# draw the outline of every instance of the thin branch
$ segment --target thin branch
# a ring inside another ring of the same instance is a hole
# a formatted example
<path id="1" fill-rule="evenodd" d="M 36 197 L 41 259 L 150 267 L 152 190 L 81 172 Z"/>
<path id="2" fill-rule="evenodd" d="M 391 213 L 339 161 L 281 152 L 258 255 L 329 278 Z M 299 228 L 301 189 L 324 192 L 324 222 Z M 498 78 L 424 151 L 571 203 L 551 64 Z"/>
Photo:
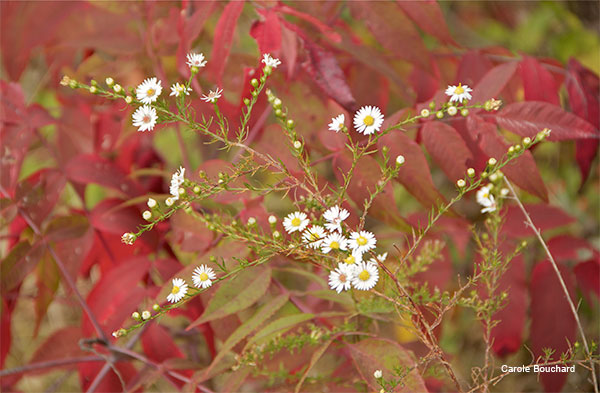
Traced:
<path id="1" fill-rule="evenodd" d="M 557 264 L 541 234 L 540 230 L 536 227 L 528 213 L 518 197 L 512 185 L 506 177 L 504 177 L 505 182 L 511 193 L 513 195 L 518 206 L 526 218 L 528 224 L 534 232 L 536 236 L 543 248 L 555 272 L 568 303 L 572 314 L 575 320 L 587 355 L 590 359 L 591 375 L 595 393 L 599 392 L 597 377 L 596 376 L 594 363 L 591 359 L 592 354 L 591 354 L 583 328 L 575 306 L 572 300 L 567 287 L 562 277 Z"/>
<path id="2" fill-rule="evenodd" d="M 104 361 L 103 357 L 97 356 L 84 356 L 72 358 L 58 359 L 41 362 L 32 363 L 27 365 L 4 370 L 0 370 L 0 377 L 5 377 L 11 375 L 19 374 L 34 371 L 74 364 L 85 362 L 93 362 Z"/>

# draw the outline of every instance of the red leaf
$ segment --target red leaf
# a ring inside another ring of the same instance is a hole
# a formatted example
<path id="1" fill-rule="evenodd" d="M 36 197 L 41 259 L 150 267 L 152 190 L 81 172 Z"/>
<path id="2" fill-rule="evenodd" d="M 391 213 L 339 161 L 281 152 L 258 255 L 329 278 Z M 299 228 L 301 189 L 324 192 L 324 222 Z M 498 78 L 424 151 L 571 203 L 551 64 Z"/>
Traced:
<path id="1" fill-rule="evenodd" d="M 162 363 L 168 359 L 177 358 L 183 358 L 185 357 L 181 350 L 176 345 L 169 332 L 164 328 L 154 323 L 150 323 L 150 325 L 143 335 L 141 339 L 144 352 L 148 357 L 150 359 L 158 363 Z"/>
<path id="2" fill-rule="evenodd" d="M 78 342 L 82 337 L 82 332 L 80 326 L 69 326 L 60 329 L 54 332 L 38 347 L 30 361 L 30 363 L 34 363 L 45 362 L 58 359 L 63 359 L 88 355 L 89 353 L 84 352 L 80 347 Z M 47 369 L 45 371 L 52 371 L 55 369 Z"/>
<path id="3" fill-rule="evenodd" d="M 409 83 L 417 94 L 416 101 L 420 103 L 429 100 L 437 93 L 440 82 L 439 71 L 436 63 L 431 63 L 434 68 L 435 76 L 425 71 L 418 67 L 414 67 L 409 78 Z"/>
<path id="4" fill-rule="evenodd" d="M 194 10 L 190 16 L 188 12 L 180 12 L 177 27 L 177 32 L 179 36 L 178 45 L 176 54 L 177 62 L 177 69 L 181 75 L 188 76 L 190 72 L 189 68 L 186 63 L 186 55 L 190 52 L 191 46 L 202 30 L 205 23 L 211 15 L 215 8 L 216 1 L 203 1 L 201 2 L 191 2 L 189 8 Z"/>
<path id="5" fill-rule="evenodd" d="M 286 5 L 281 5 L 281 4 L 273 8 L 278 11 L 297 17 L 311 24 L 315 27 L 329 40 L 334 43 L 341 43 L 341 36 L 336 32 L 328 25 L 322 22 L 318 19 L 311 15 L 294 9 Z"/>
<path id="6" fill-rule="evenodd" d="M 457 46 L 458 45 L 453 39 L 448 29 L 442 12 L 437 1 L 433 0 L 419 1 L 420 2 L 402 1 L 398 0 L 397 4 L 420 29 L 436 38 L 442 43 Z"/>
<path id="7" fill-rule="evenodd" d="M 200 225 L 196 219 L 183 211 L 177 211 L 171 218 L 171 222 L 173 233 L 173 241 L 177 244 L 181 244 L 181 251 L 192 252 L 204 252 L 209 248 L 213 239 L 213 232 L 208 229 L 205 225 Z"/>
<path id="8" fill-rule="evenodd" d="M 569 216 L 561 209 L 554 206 L 543 204 L 523 204 L 536 227 L 542 232 L 546 230 L 568 225 L 576 220 Z M 534 235 L 533 231 L 525 222 L 525 217 L 517 205 L 510 205 L 505 210 L 505 222 L 502 230 L 509 236 L 515 238 L 525 237 Z"/>
<path id="9" fill-rule="evenodd" d="M 405 163 L 400 170 L 397 180 L 403 184 L 406 188 L 424 207 L 429 208 L 443 201 L 443 197 L 434 186 L 427 160 L 420 146 L 401 131 L 395 130 L 380 139 L 378 143 L 380 150 L 385 146 L 389 148 L 389 156 L 395 159 L 399 155 L 405 156 Z M 391 118 L 384 123 L 384 127 L 394 124 Z"/>
<path id="10" fill-rule="evenodd" d="M 477 50 L 470 50 L 463 55 L 460 61 L 457 72 L 456 80 L 464 84 L 468 84 L 470 86 L 475 86 L 485 75 L 488 71 L 493 68 L 493 63 L 483 54 Z"/>
<path id="11" fill-rule="evenodd" d="M 558 94 L 558 87 L 553 75 L 535 59 L 529 56 L 525 56 L 519 65 L 520 74 L 523 84 L 525 101 L 544 101 L 556 105 L 560 105 Z"/>
<path id="12" fill-rule="evenodd" d="M 471 102 L 476 103 L 483 103 L 489 99 L 494 98 L 498 98 L 498 96 L 514 75 L 518 65 L 517 61 L 511 61 L 498 65 L 488 71 L 474 87 Z"/>
<path id="13" fill-rule="evenodd" d="M 561 354 L 568 351 L 570 342 L 571 347 L 576 339 L 576 323 L 567 300 L 554 270 L 549 261 L 542 261 L 536 265 L 532 273 L 530 288 L 531 304 L 531 322 L 530 335 L 531 349 L 536 359 L 544 355 L 543 348 L 550 348 L 556 351 L 550 360 L 559 360 Z M 540 378 L 546 392 L 556 392 L 561 390 L 567 378 L 567 373 L 552 372 L 554 373 L 541 373 Z M 574 298 L 574 284 L 572 275 L 567 269 L 559 266 L 560 272 L 572 299 Z"/>
<path id="14" fill-rule="evenodd" d="M 54 208 L 61 194 L 65 184 L 65 179 L 62 173 L 55 169 L 42 169 L 18 184 L 17 187 L 15 198 L 20 206 L 34 223 L 40 226 Z"/>
<path id="15" fill-rule="evenodd" d="M 493 341 L 493 349 L 496 354 L 501 357 L 517 352 L 521 347 L 524 329 L 528 312 L 528 295 L 526 279 L 526 273 L 524 261 L 522 255 L 516 255 L 509 263 L 508 269 L 500 278 L 496 295 L 505 290 L 508 294 L 506 306 L 493 315 L 493 320 L 499 321 L 497 325 L 493 327 L 491 337 Z M 508 251 L 502 254 L 507 255 Z"/>
<path id="16" fill-rule="evenodd" d="M 304 68 L 322 91 L 338 103 L 348 111 L 352 113 L 357 109 L 356 102 L 348 85 L 346 78 L 335 57 L 332 53 L 307 40 L 304 41 L 309 57 L 309 61 L 303 63 Z"/>
<path id="17" fill-rule="evenodd" d="M 210 64 L 211 70 L 217 84 L 221 85 L 226 63 L 229 56 L 233 38 L 237 24 L 238 19 L 243 9 L 245 1 L 235 1 L 227 4 L 222 13 L 215 29 L 215 36 L 213 42 L 213 48 L 211 53 Z"/>
<path id="18" fill-rule="evenodd" d="M 549 140 L 556 141 L 583 138 L 592 138 L 597 139 L 600 137 L 600 133 L 596 127 L 590 123 L 571 113 L 564 111 L 561 107 L 547 103 L 541 102 L 517 102 L 505 106 L 495 114 L 493 116 L 501 127 L 523 136 L 533 137 L 544 128 L 548 128 L 552 130 Z"/>
<path id="19" fill-rule="evenodd" d="M 119 328 L 121 323 L 134 311 L 136 311 L 139 304 L 146 295 L 146 290 L 137 286 L 140 281 L 147 273 L 150 266 L 150 261 L 144 257 L 140 257 L 126 261 L 104 274 L 87 296 L 86 301 L 92 311 L 107 334 L 111 334 L 115 329 Z M 85 335 L 92 334 L 94 330 L 89 320 L 85 317 L 82 329 Z"/>
<path id="20" fill-rule="evenodd" d="M 452 182 L 464 177 L 467 169 L 467 161 L 473 158 L 471 153 L 464 141 L 453 127 L 445 123 L 437 121 L 430 121 L 425 123 L 421 130 L 421 137 L 424 145 L 434 160 L 441 168 Z"/>
<path id="21" fill-rule="evenodd" d="M 266 16 L 264 17 L 264 21 L 256 21 L 252 26 L 250 30 L 250 35 L 257 41 L 261 54 L 268 53 L 277 53 L 281 47 L 282 39 L 281 26 L 277 14 L 273 9 L 266 10 Z"/>
<path id="22" fill-rule="evenodd" d="M 600 253 L 589 243 L 584 239 L 568 235 L 559 235 L 554 237 L 547 242 L 548 247 L 555 260 L 558 262 L 571 262 L 587 260 L 592 255 L 599 259 Z"/>
<path id="23" fill-rule="evenodd" d="M 420 34 L 408 17 L 401 11 L 396 3 L 386 2 L 368 2 L 358 1 L 349 3 L 354 19 L 363 21 L 374 36 L 381 45 L 395 56 L 408 61 L 420 68 L 432 74 L 431 59 L 422 39 Z"/>
<path id="24" fill-rule="evenodd" d="M 587 300 L 590 305 L 594 305 L 595 304 L 592 298 L 592 294 L 595 295 L 597 301 L 600 297 L 600 263 L 597 257 L 578 264 L 574 267 L 574 271 L 578 284 Z"/>
<path id="25" fill-rule="evenodd" d="M 511 180 L 521 188 L 547 202 L 548 200 L 547 190 L 541 177 L 533 156 L 529 150 L 501 169 L 507 176 Z M 479 136 L 479 145 L 484 152 L 490 157 L 496 158 L 498 160 L 505 156 L 509 146 L 499 134 L 495 125 L 484 121 L 476 115 L 471 115 L 467 120 L 467 125 L 472 133 Z"/>
<path id="26" fill-rule="evenodd" d="M 111 368 L 94 391 L 101 393 L 125 392 L 130 381 L 134 379 L 138 373 L 134 366 L 128 362 L 117 362 L 114 366 L 119 374 L 118 376 L 112 368 Z M 82 391 L 87 391 L 104 364 L 99 362 L 94 363 L 89 362 L 79 364 L 79 376 Z M 120 378 L 124 381 L 122 383 Z"/>
<path id="27" fill-rule="evenodd" d="M 119 191 L 129 196 L 135 196 L 141 193 L 138 185 L 130 179 L 127 176 L 117 165 L 97 155 L 91 154 L 82 154 L 70 160 L 65 169 L 65 173 L 70 180 L 84 184 L 91 183 L 96 183 Z"/>
<path id="28" fill-rule="evenodd" d="M 581 118 L 587 120 L 598 129 L 600 126 L 600 103 L 598 98 L 600 95 L 600 80 L 597 75 L 583 66 L 576 59 L 570 59 L 567 68 L 568 76 L 565 83 L 569 96 L 569 103 L 572 111 Z M 582 186 L 589 175 L 593 161 L 597 154 L 600 145 L 600 141 L 576 141 L 576 159 L 579 166 L 582 178 Z"/>

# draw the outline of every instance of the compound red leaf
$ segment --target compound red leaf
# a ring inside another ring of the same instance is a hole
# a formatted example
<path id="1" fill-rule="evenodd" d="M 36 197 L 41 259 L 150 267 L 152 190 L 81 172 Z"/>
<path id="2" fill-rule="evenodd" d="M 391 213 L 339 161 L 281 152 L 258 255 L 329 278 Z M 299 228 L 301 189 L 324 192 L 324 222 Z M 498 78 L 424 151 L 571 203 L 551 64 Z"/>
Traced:
<path id="1" fill-rule="evenodd" d="M 506 176 L 521 188 L 547 202 L 548 200 L 547 190 L 542 179 L 534 159 L 530 151 L 526 152 L 506 165 L 502 169 Z M 490 157 L 500 160 L 506 153 L 510 145 L 498 134 L 496 125 L 484 121 L 476 115 L 471 115 L 467 120 L 467 126 L 472 134 L 478 135 L 480 148 Z"/>
<path id="2" fill-rule="evenodd" d="M 449 31 L 439 4 L 434 0 L 428 0 L 416 2 L 398 0 L 397 4 L 420 29 L 436 38 L 442 43 L 457 46 L 458 45 L 453 39 Z"/>
<path id="3" fill-rule="evenodd" d="M 531 349 L 536 359 L 544 355 L 543 348 L 550 348 L 555 351 L 549 360 L 559 360 L 561 354 L 567 352 L 570 344 L 572 346 L 576 338 L 576 323 L 565 295 L 554 270 L 549 261 L 542 261 L 536 265 L 533 271 L 530 285 L 531 307 L 531 320 L 530 337 Z M 540 374 L 541 382 L 546 392 L 557 392 L 561 390 L 567 378 L 567 373 L 553 372 Z M 559 266 L 560 273 L 567 287 L 570 298 L 574 299 L 574 281 L 570 271 L 563 267 Z"/>
<path id="4" fill-rule="evenodd" d="M 268 9 L 265 14 L 263 21 L 256 21 L 252 26 L 250 30 L 250 34 L 257 42 L 261 54 L 268 53 L 276 54 L 280 50 L 282 41 L 281 25 L 277 13 L 272 9 Z"/>
<path id="5" fill-rule="evenodd" d="M 220 17 L 215 29 L 215 33 L 209 66 L 217 84 L 221 85 L 223 73 L 229 56 L 238 19 L 243 9 L 245 1 L 233 1 L 226 5 Z"/>
<path id="6" fill-rule="evenodd" d="M 570 59 L 567 66 L 568 76 L 565 83 L 569 97 L 569 102 L 571 109 L 575 114 L 589 122 L 598 129 L 600 126 L 600 101 L 598 97 L 600 96 L 600 80 L 598 76 L 574 59 Z M 582 186 L 589 175 L 592 163 L 598 152 L 600 141 L 576 141 L 576 159 L 580 169 L 582 180 Z"/>
<path id="7" fill-rule="evenodd" d="M 334 100 L 348 111 L 352 113 L 357 109 L 356 102 L 349 87 L 345 76 L 333 54 L 327 50 L 310 41 L 306 40 L 304 41 L 309 57 L 309 61 L 302 63 L 305 69 L 318 86 L 326 95 Z"/>
<path id="8" fill-rule="evenodd" d="M 545 204 L 525 204 L 524 206 L 536 227 L 542 232 L 546 230 L 568 225 L 576 221 L 562 210 L 557 207 Z M 525 237 L 534 235 L 532 229 L 526 224 L 524 216 L 518 206 L 510 205 L 505 210 L 505 222 L 502 230 L 509 236 L 514 238 Z"/>
<path id="9" fill-rule="evenodd" d="M 596 127 L 587 121 L 571 113 L 567 112 L 558 106 L 543 102 L 519 102 L 508 104 L 496 113 L 492 115 L 500 126 L 506 129 L 522 136 L 533 137 L 544 128 L 548 128 L 552 130 L 549 140 L 556 141 L 584 138 L 589 138 L 596 139 L 600 138 L 600 133 Z"/>
<path id="10" fill-rule="evenodd" d="M 473 90 L 471 102 L 478 103 L 482 103 L 492 98 L 498 98 L 500 93 L 512 78 L 517 70 L 518 62 L 514 61 L 509 61 L 509 62 L 498 65 L 487 72 L 475 86 Z"/>
<path id="11" fill-rule="evenodd" d="M 437 163 L 452 182 L 464 177 L 467 169 L 467 160 L 474 159 L 466 144 L 457 131 L 451 126 L 445 123 L 437 121 L 430 121 L 425 123 L 421 130 L 421 135 L 422 141 L 428 151 L 436 163 Z"/>
<path id="12" fill-rule="evenodd" d="M 117 165 L 95 154 L 82 154 L 70 160 L 65 169 L 65 173 L 70 180 L 84 184 L 91 183 L 99 184 L 119 191 L 129 196 L 135 196 L 140 194 L 140 190 L 138 185 L 130 179 L 127 176 Z"/>
<path id="13" fill-rule="evenodd" d="M 368 2 L 358 1 L 349 3 L 350 8 L 355 19 L 363 21 L 380 44 L 387 50 L 397 57 L 408 61 L 418 67 L 432 74 L 433 74 L 431 59 L 419 32 L 411 21 L 400 9 L 398 4 L 390 2 Z"/>
<path id="14" fill-rule="evenodd" d="M 524 95 L 526 101 L 544 101 L 556 105 L 560 105 L 558 93 L 558 86 L 552 74 L 535 59 L 529 56 L 525 56 L 519 64 L 519 72 L 523 83 Z"/>

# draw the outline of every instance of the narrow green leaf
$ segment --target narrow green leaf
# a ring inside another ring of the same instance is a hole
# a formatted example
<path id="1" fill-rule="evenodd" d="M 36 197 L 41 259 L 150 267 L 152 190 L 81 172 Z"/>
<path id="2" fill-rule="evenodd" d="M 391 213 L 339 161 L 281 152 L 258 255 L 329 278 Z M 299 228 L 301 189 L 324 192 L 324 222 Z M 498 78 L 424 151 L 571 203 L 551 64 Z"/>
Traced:
<path id="1" fill-rule="evenodd" d="M 303 322 L 314 318 L 315 314 L 297 314 L 289 315 L 281 317 L 270 323 L 258 332 L 248 341 L 248 346 L 254 343 L 275 333 L 283 330 L 287 330 Z"/>

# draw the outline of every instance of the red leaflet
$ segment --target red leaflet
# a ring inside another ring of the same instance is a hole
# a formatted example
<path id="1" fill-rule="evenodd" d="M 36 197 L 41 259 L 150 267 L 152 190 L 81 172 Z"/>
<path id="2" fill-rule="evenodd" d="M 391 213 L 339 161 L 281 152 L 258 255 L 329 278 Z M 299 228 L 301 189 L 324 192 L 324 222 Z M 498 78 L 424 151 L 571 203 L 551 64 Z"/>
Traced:
<path id="1" fill-rule="evenodd" d="M 597 75 L 583 66 L 576 59 L 570 59 L 567 67 L 568 77 L 565 84 L 569 95 L 569 103 L 572 111 L 581 118 L 587 120 L 598 129 L 600 126 L 600 104 L 599 100 L 600 90 L 600 80 Z M 582 177 L 582 185 L 588 177 L 593 161 L 598 151 L 600 145 L 600 141 L 576 141 L 576 159 L 579 166 Z"/>
<path id="2" fill-rule="evenodd" d="M 504 88 L 512 78 L 517 68 L 518 64 L 516 61 L 509 61 L 509 62 L 498 65 L 487 72 L 475 86 L 473 90 L 471 102 L 476 103 L 483 103 L 489 99 L 494 98 L 498 98 Z"/>
<path id="3" fill-rule="evenodd" d="M 544 204 L 524 204 L 525 208 L 537 228 L 541 231 L 568 225 L 576 221 L 562 210 L 557 207 Z M 503 231 L 508 236 L 515 238 L 525 237 L 534 235 L 532 230 L 525 222 L 525 218 L 517 205 L 510 205 L 505 210 L 505 222 L 503 227 Z"/>
<path id="4" fill-rule="evenodd" d="M 576 324 L 567 300 L 554 270 L 549 261 L 542 261 L 536 265 L 532 273 L 530 286 L 531 304 L 531 317 L 530 340 L 531 348 L 536 360 L 544 354 L 543 348 L 549 348 L 556 350 L 550 360 L 559 360 L 561 354 L 568 351 L 569 345 L 573 346 L 576 336 Z M 540 378 L 546 392 L 557 392 L 561 390 L 567 378 L 567 373 L 541 373 Z M 574 282 L 571 272 L 559 265 L 560 272 L 572 299 L 574 298 Z"/>
<path id="5" fill-rule="evenodd" d="M 541 64 L 534 58 L 526 55 L 519 65 L 519 71 L 523 85 L 525 100 L 528 101 L 544 101 L 556 105 L 560 105 L 558 94 L 558 86 L 552 74 Z"/>
<path id="6" fill-rule="evenodd" d="M 42 169 L 18 184 L 15 197 L 18 204 L 23 210 L 29 219 L 39 227 L 53 210 L 65 186 L 65 179 L 62 173 L 56 169 Z"/>
<path id="7" fill-rule="evenodd" d="M 424 145 L 436 163 L 437 163 L 452 182 L 464 177 L 467 169 L 467 160 L 471 160 L 473 157 L 466 144 L 455 129 L 446 123 L 438 121 L 430 121 L 425 123 L 421 130 L 421 137 Z"/>
<path id="8" fill-rule="evenodd" d="M 600 133 L 596 127 L 587 121 L 571 113 L 564 111 L 561 107 L 547 103 L 541 102 L 516 102 L 505 106 L 496 113 L 492 115 L 501 127 L 505 128 L 522 136 L 534 137 L 540 131 L 545 128 L 551 128 L 552 132 L 548 140 L 557 141 L 582 138 L 590 138 L 597 139 L 600 137 Z"/>
<path id="9" fill-rule="evenodd" d="M 202 30 L 206 21 L 211 15 L 215 8 L 215 1 L 209 1 L 195 2 L 189 2 L 187 9 L 180 11 L 177 23 L 178 43 L 176 55 L 177 59 L 177 69 L 181 75 L 188 76 L 190 72 L 187 63 L 186 55 L 190 52 L 191 45 L 198 36 Z"/>
<path id="10" fill-rule="evenodd" d="M 530 151 L 526 151 L 523 155 L 515 159 L 501 169 L 508 177 L 511 180 L 521 188 L 538 197 L 546 203 L 548 199 L 547 191 L 534 159 Z M 505 156 L 509 146 L 499 134 L 495 125 L 484 121 L 479 117 L 475 115 L 471 115 L 467 120 L 467 125 L 473 134 L 478 135 L 480 148 L 489 156 L 500 160 Z"/>
<path id="11" fill-rule="evenodd" d="M 244 7 L 244 1 L 233 1 L 226 5 L 222 13 L 215 30 L 215 36 L 213 42 L 211 56 L 209 60 L 209 66 L 217 84 L 222 85 L 222 78 L 230 51 L 235 30 L 237 25 L 237 21 Z"/>
<path id="12" fill-rule="evenodd" d="M 356 102 L 348 85 L 346 78 L 335 57 L 331 52 L 306 39 L 304 42 L 305 46 L 308 51 L 309 61 L 302 64 L 304 68 L 323 92 L 334 100 L 351 113 L 357 109 Z"/>
<path id="13" fill-rule="evenodd" d="M 470 50 L 461 57 L 456 76 L 455 82 L 460 82 L 464 84 L 468 84 L 470 86 L 475 86 L 494 65 L 488 58 L 478 50 Z"/>
<path id="14" fill-rule="evenodd" d="M 65 168 L 65 173 L 70 180 L 84 184 L 91 183 L 96 183 L 117 190 L 130 197 L 138 195 L 141 193 L 139 186 L 133 181 L 115 164 L 95 154 L 82 154 L 71 159 Z"/>
<path id="15" fill-rule="evenodd" d="M 508 295 L 506 306 L 494 314 L 492 319 L 499 322 L 492 330 L 493 350 L 497 355 L 502 357 L 516 352 L 521 348 L 523 331 L 528 313 L 528 296 L 525 265 L 522 255 L 518 255 L 509 262 L 508 270 L 500 277 L 497 295 L 499 295 L 502 291 L 506 291 Z M 507 250 L 502 254 L 506 255 L 512 251 Z"/>
<path id="16" fill-rule="evenodd" d="M 295 16 L 306 21 L 311 24 L 315 27 L 329 40 L 334 43 L 340 43 L 341 39 L 340 35 L 336 32 L 329 26 L 313 16 L 299 11 L 285 5 L 279 5 L 273 8 L 280 12 Z"/>
<path id="17" fill-rule="evenodd" d="M 423 152 L 418 144 L 401 131 L 395 130 L 380 139 L 378 143 L 379 150 L 385 146 L 389 147 L 389 155 L 394 160 L 399 155 L 405 156 L 405 162 L 399 172 L 397 180 L 403 184 L 406 188 L 424 207 L 429 208 L 443 201 L 443 197 L 434 186 L 429 166 Z M 392 123 L 390 119 L 389 121 L 384 122 L 384 127 Z"/>
<path id="18" fill-rule="evenodd" d="M 397 4 L 419 28 L 438 39 L 442 43 L 457 46 L 459 46 L 453 39 L 446 24 L 444 17 L 437 1 L 433 0 L 428 0 L 416 2 L 398 0 Z"/>
<path id="19" fill-rule="evenodd" d="M 264 21 L 255 21 L 250 30 L 250 35 L 257 41 L 261 54 L 268 53 L 276 55 L 281 47 L 282 39 L 281 26 L 277 14 L 273 9 L 269 9 L 264 14 Z"/>
<path id="20" fill-rule="evenodd" d="M 144 352 L 150 360 L 160 364 L 169 359 L 178 358 L 185 358 L 185 356 L 181 350 L 177 347 L 175 342 L 171 337 L 171 333 L 161 326 L 151 322 L 141 338 L 142 346 Z M 178 380 L 171 380 L 181 388 L 182 382 Z M 184 372 L 184 373 L 191 377 L 191 372 Z"/>
<path id="21" fill-rule="evenodd" d="M 580 263 L 574 267 L 574 271 L 578 284 L 587 300 L 589 304 L 593 307 L 595 301 L 597 302 L 600 297 L 600 263 L 598 257 L 596 257 L 587 261 Z"/>
<path id="22" fill-rule="evenodd" d="M 548 248 L 556 261 L 559 262 L 574 262 L 586 260 L 591 256 L 598 258 L 600 258 L 600 253 L 589 243 L 584 239 L 566 234 L 562 235 L 558 235 L 547 241 Z"/>
<path id="23" fill-rule="evenodd" d="M 418 67 L 433 75 L 433 71 L 429 54 L 418 31 L 410 20 L 400 9 L 397 4 L 389 2 L 367 2 L 360 1 L 348 3 L 355 19 L 362 20 L 381 45 L 395 56 L 408 61 Z"/>
<path id="24" fill-rule="evenodd" d="M 119 374 L 118 376 L 113 369 L 109 369 L 108 373 L 104 376 L 94 391 L 100 393 L 104 393 L 125 392 L 130 382 L 134 380 L 138 372 L 134 366 L 128 362 L 116 362 L 114 366 Z M 87 391 L 97 375 L 104 365 L 102 362 L 79 363 L 79 377 L 82 391 Z"/>
<path id="25" fill-rule="evenodd" d="M 80 326 L 68 326 L 57 330 L 50 335 L 38 348 L 35 352 L 29 363 L 36 363 L 69 358 L 89 355 L 90 353 L 82 350 L 77 342 L 82 338 L 82 332 Z M 55 369 L 53 368 L 45 370 L 48 371 L 52 371 Z M 75 365 L 70 366 L 74 367 Z"/>

